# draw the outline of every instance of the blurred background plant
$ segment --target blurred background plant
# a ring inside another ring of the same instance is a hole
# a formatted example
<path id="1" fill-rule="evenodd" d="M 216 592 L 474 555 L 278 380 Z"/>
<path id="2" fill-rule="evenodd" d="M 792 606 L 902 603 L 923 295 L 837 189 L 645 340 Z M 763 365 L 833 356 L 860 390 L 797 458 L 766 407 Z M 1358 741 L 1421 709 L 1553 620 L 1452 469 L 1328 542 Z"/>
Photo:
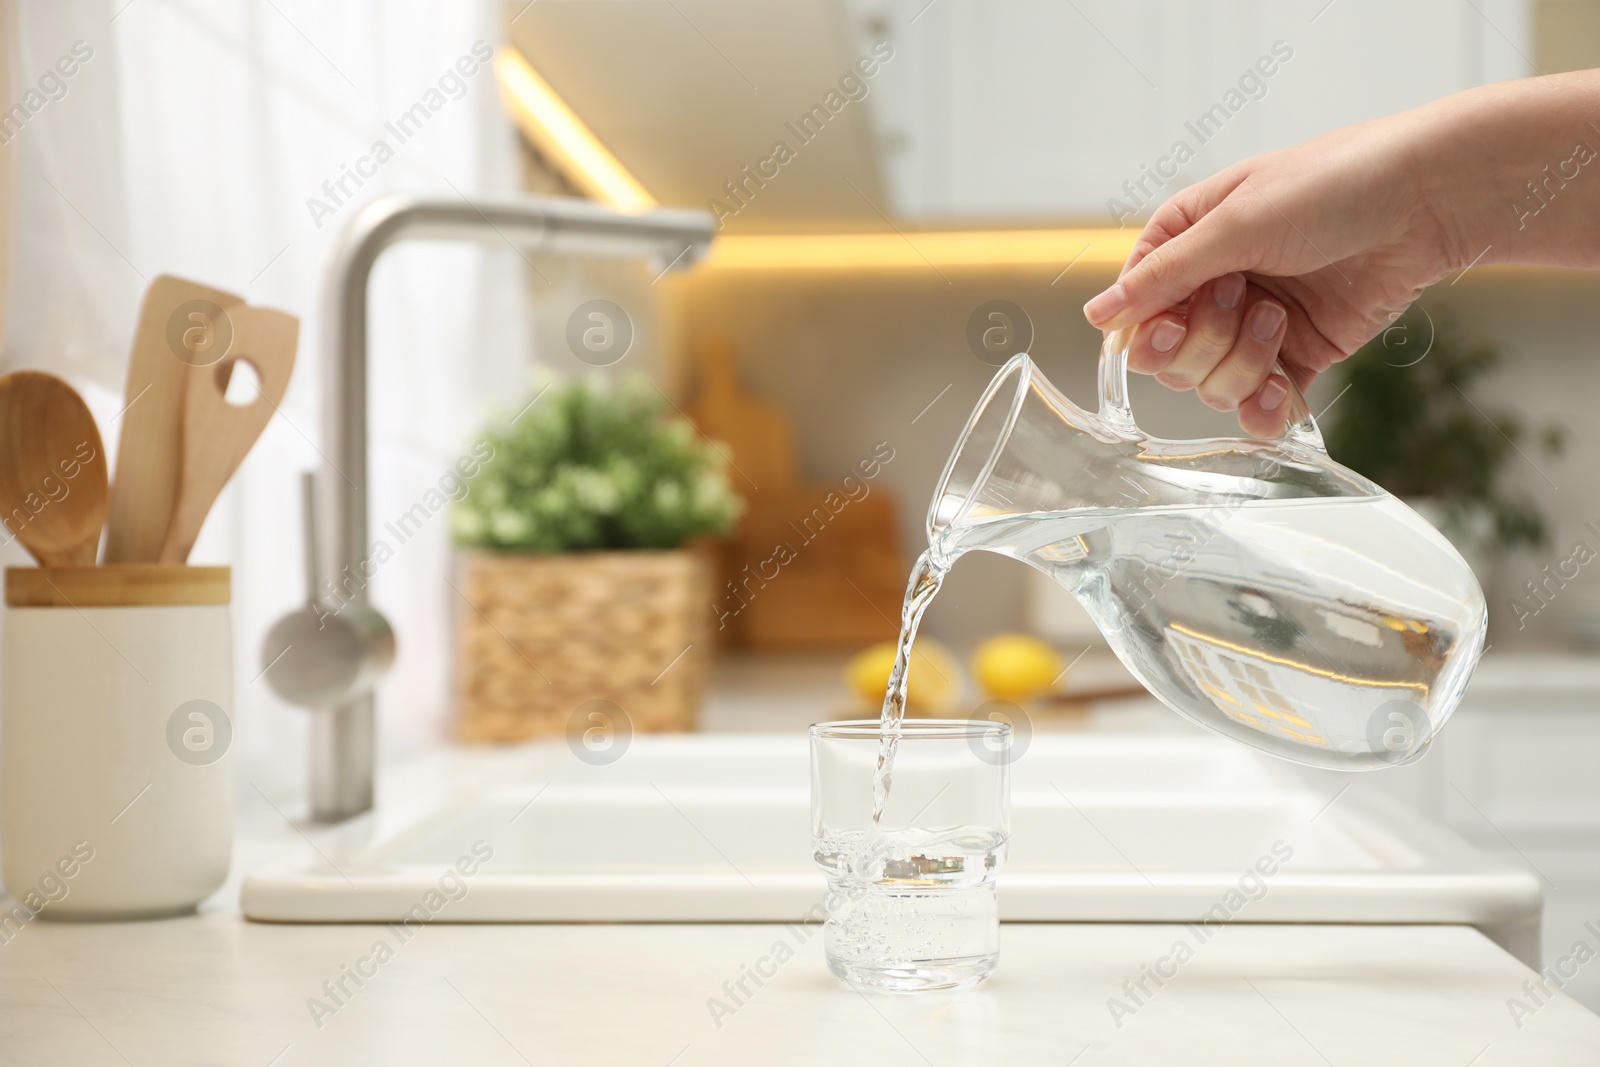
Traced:
<path id="1" fill-rule="evenodd" d="M 1522 452 L 1523 443 L 1545 455 L 1560 455 L 1566 431 L 1556 422 L 1533 428 L 1515 415 L 1473 398 L 1473 384 L 1497 366 L 1504 355 L 1495 344 L 1465 335 L 1451 319 L 1415 307 L 1334 369 L 1333 375 L 1342 391 L 1322 429 L 1331 456 L 1421 509 L 1457 546 L 1494 556 L 1519 546 L 1540 547 L 1549 541 L 1547 523 L 1541 510 L 1527 495 L 1506 486 L 1506 463 Z"/>
<path id="2" fill-rule="evenodd" d="M 743 510 L 743 501 L 731 490 L 725 456 L 684 417 L 668 414 L 664 397 L 643 378 L 633 377 L 612 386 L 598 379 L 551 382 L 548 391 L 516 418 L 493 425 L 484 433 L 495 454 L 474 480 L 470 494 L 454 507 L 453 530 L 457 542 L 465 546 L 550 554 L 593 550 L 674 549 L 698 537 L 727 534 Z"/>

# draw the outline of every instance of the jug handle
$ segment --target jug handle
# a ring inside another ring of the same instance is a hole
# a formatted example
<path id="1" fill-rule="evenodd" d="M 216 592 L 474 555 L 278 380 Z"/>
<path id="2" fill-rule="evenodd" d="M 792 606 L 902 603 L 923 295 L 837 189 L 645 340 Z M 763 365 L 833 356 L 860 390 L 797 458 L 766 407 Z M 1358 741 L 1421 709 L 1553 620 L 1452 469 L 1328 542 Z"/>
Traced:
<path id="1" fill-rule="evenodd" d="M 1128 398 L 1127 383 L 1127 358 L 1135 328 L 1111 331 L 1105 338 L 1100 358 L 1100 418 L 1111 430 L 1130 437 L 1143 438 L 1148 437 L 1135 423 Z M 1277 368 L 1288 387 L 1288 416 L 1284 431 L 1279 439 L 1289 444 L 1307 447 L 1326 454 L 1323 438 L 1301 390 L 1283 370 L 1280 362 Z"/>

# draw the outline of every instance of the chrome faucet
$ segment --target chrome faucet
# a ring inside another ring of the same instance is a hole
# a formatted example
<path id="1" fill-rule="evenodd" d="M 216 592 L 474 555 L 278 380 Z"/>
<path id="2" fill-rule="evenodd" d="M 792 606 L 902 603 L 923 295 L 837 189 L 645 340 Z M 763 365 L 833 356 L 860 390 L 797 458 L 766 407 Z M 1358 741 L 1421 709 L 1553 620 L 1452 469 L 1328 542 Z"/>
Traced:
<path id="1" fill-rule="evenodd" d="M 328 468 L 321 480 L 321 495 L 332 504 L 331 538 L 320 538 L 313 479 L 305 484 L 306 604 L 274 625 L 263 647 L 264 673 L 280 697 L 313 710 L 310 775 L 311 816 L 318 822 L 338 822 L 372 807 L 375 757 L 375 684 L 393 660 L 395 640 L 387 621 L 371 607 L 367 589 L 368 505 L 367 343 L 368 283 L 372 268 L 386 248 L 412 238 L 502 242 L 537 254 L 653 259 L 662 271 L 685 268 L 706 254 L 715 228 L 713 217 L 700 211 L 667 208 L 626 215 L 580 199 L 532 196 L 484 201 L 396 193 L 368 203 L 342 232 L 327 270 L 323 299 L 324 427 Z M 336 607 L 323 595 L 323 548 L 331 548 L 331 574 L 341 593 Z"/>

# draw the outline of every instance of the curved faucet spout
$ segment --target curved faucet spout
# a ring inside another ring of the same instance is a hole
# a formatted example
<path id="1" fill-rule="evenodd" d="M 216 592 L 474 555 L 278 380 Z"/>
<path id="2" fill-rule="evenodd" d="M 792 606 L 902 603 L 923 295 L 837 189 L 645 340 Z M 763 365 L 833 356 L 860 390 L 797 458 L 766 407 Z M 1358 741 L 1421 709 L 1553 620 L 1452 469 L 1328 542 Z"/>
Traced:
<path id="1" fill-rule="evenodd" d="M 339 238 L 328 265 L 323 300 L 324 433 L 329 469 L 321 480 L 331 522 L 320 540 L 330 554 L 321 570 L 339 584 L 344 574 L 358 579 L 342 583 L 340 612 L 353 609 L 352 617 L 372 615 L 362 568 L 368 548 L 368 417 L 367 396 L 368 283 L 373 266 L 386 249 L 410 238 L 501 243 L 545 255 L 652 259 L 663 269 L 684 269 L 705 255 L 715 230 L 714 219 L 706 212 L 670 208 L 628 215 L 579 199 L 529 196 L 486 200 L 396 193 L 373 201 L 356 214 Z M 348 677 L 362 679 L 360 687 L 314 709 L 310 783 L 312 818 L 322 822 L 336 822 L 367 811 L 372 805 L 375 754 L 373 672 L 351 664 Z M 268 669 L 286 679 L 296 669 L 288 653 Z M 318 650 L 324 655 L 361 655 L 359 642 L 345 642 L 341 650 Z"/>

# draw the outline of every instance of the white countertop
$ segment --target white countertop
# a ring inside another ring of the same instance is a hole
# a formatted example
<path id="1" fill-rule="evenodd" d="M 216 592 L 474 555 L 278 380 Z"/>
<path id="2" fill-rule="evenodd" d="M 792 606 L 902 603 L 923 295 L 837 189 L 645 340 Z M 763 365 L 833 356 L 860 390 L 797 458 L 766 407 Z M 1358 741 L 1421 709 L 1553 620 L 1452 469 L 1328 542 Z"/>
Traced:
<path id="1" fill-rule="evenodd" d="M 1160 924 L 1004 924 L 1000 968 L 990 983 L 967 993 L 869 998 L 843 987 L 825 971 L 820 938 L 783 925 L 430 925 L 404 940 L 382 925 L 276 925 L 245 922 L 235 906 L 244 871 L 300 842 L 299 832 L 263 803 L 243 811 L 232 878 L 195 916 L 142 923 L 86 924 L 33 921 L 0 948 L 0 1065 L 239 1065 L 243 1067 L 373 1064 L 636 1065 L 873 1064 L 885 1067 L 1128 1065 L 1363 1067 L 1591 1067 L 1600 1060 L 1600 1018 L 1558 992 L 1518 1025 L 1507 1004 L 1538 976 L 1471 927 L 1233 924 L 1202 941 L 1188 926 Z M 1194 955 L 1139 1004 L 1123 989 L 1173 952 L 1183 940 Z M 770 959 L 779 940 L 793 953 L 759 989 L 749 977 L 737 1003 L 725 988 Z M 376 975 L 332 999 L 323 987 L 357 966 Z M 381 940 L 393 956 L 380 966 L 364 962 Z M 1114 996 L 1135 1010 L 1114 1020 L 1108 1002 Z"/>
<path id="2" fill-rule="evenodd" d="M 1600 1061 L 1600 1019 L 1559 994 L 1517 1025 L 1506 1006 L 1531 973 L 1472 929 L 1457 927 L 1230 926 L 1202 943 L 1184 926 L 1007 924 L 996 978 L 975 992 L 904 997 L 864 996 L 840 987 L 823 968 L 820 941 L 781 926 L 434 926 L 415 931 L 407 942 L 382 926 L 275 926 L 243 922 L 225 906 L 194 917 L 121 926 L 33 923 L 0 950 L 0 1063 L 126 1065 L 194 1063 L 286 1067 L 304 1064 L 632 1064 L 655 1067 L 719 1064 L 1062 1064 L 1315 1065 L 1586 1065 Z M 1136 1008 L 1121 986 L 1171 952 L 1179 939 L 1189 942 L 1195 955 Z M 321 987 L 369 955 L 380 940 L 394 952 L 375 974 L 334 1002 Z M 749 978 L 737 1002 L 723 988 L 763 962 L 781 940 L 796 952 L 759 989 Z M 1107 1001 L 1115 995 L 1135 1010 L 1114 1022 Z M 313 1019 L 311 997 L 336 1010 Z M 712 1016 L 711 997 L 728 1008 Z"/>

